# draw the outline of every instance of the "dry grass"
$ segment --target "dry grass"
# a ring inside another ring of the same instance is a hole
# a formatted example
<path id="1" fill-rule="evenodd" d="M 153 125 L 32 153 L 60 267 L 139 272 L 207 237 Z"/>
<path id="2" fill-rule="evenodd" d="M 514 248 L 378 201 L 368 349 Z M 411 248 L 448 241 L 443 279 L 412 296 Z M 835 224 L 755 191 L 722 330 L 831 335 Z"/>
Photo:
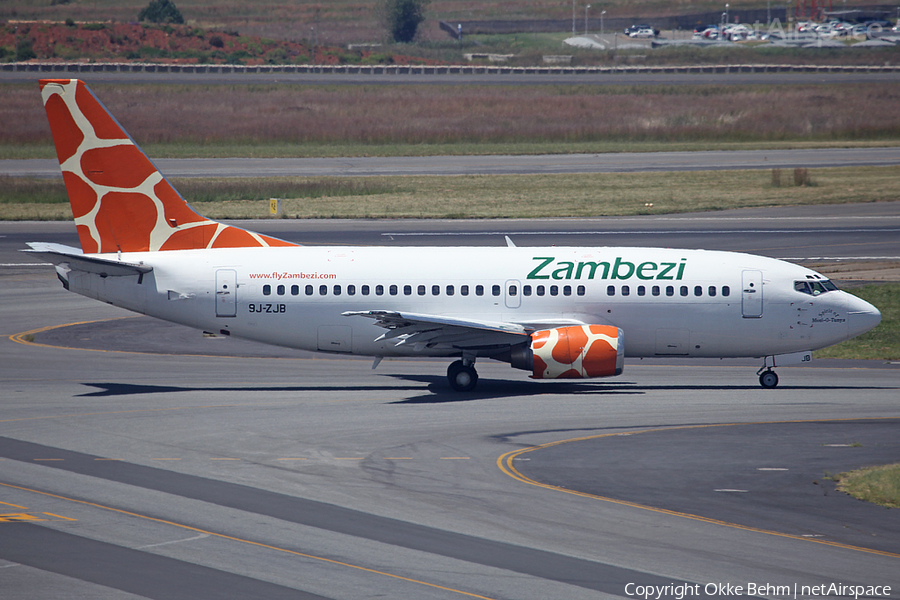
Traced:
<path id="1" fill-rule="evenodd" d="M 849 291 L 876 306 L 882 313 L 881 323 L 875 328 L 855 338 L 815 352 L 814 358 L 846 358 L 867 359 L 900 360 L 900 283 L 874 284 L 851 289 Z"/>
<path id="2" fill-rule="evenodd" d="M 840 482 L 838 489 L 851 495 L 856 498 L 891 508 L 900 508 L 900 464 L 871 467 L 847 473 L 841 473 L 838 477 Z"/>
<path id="3" fill-rule="evenodd" d="M 513 86 L 204 86 L 96 85 L 94 90 L 139 144 L 189 145 L 195 148 L 240 145 L 249 156 L 257 145 L 279 144 L 287 155 L 306 155 L 318 146 L 351 145 L 374 148 L 389 145 L 446 147 L 456 145 L 571 144 L 729 142 L 774 142 L 892 140 L 900 139 L 900 83 L 852 85 L 786 86 L 583 86 L 579 85 Z M 51 137 L 35 85 L 7 85 L 0 88 L 0 154 L 10 158 L 47 151 Z"/>
<path id="4" fill-rule="evenodd" d="M 340 192 L 318 197 L 303 190 L 310 180 L 303 178 L 280 178 L 270 185 L 264 180 L 220 180 L 214 200 L 209 197 L 209 186 L 195 180 L 172 180 L 199 212 L 214 218 L 251 218 L 268 216 L 268 197 L 280 195 L 285 218 L 499 218 L 588 217 L 612 215 L 659 214 L 752 207 L 900 200 L 897 184 L 900 167 L 810 169 L 817 186 L 773 187 L 769 170 L 602 174 L 475 176 L 417 176 L 346 179 Z M 3 201 L 3 191 L 0 187 L 0 219 L 71 218 L 67 205 Z M 234 198 L 263 198 L 259 200 L 238 200 Z"/>

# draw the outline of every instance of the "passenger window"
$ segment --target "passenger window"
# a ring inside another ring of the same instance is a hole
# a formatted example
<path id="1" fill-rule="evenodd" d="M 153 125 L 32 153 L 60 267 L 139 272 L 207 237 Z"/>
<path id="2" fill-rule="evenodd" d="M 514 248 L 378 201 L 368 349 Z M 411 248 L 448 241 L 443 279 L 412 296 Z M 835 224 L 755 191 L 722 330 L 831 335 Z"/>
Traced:
<path id="1" fill-rule="evenodd" d="M 571 285 L 567 285 L 563 287 L 563 292 L 564 296 L 571 296 L 572 290 Z"/>
<path id="2" fill-rule="evenodd" d="M 418 285 L 417 288 L 417 294 L 420 296 L 424 296 L 426 293 L 426 286 L 422 285 Z"/>
<path id="3" fill-rule="evenodd" d="M 672 286 L 666 286 L 666 296 L 670 296 L 668 297 L 674 296 L 674 287 Z"/>
<path id="4" fill-rule="evenodd" d="M 615 286 L 611 285 L 610 284 L 607 288 L 607 295 L 610 296 L 614 296 L 615 294 Z"/>
<path id="5" fill-rule="evenodd" d="M 717 293 L 716 287 L 714 286 L 709 286 L 708 291 L 708 295 L 711 297 L 715 297 Z"/>
<path id="6" fill-rule="evenodd" d="M 526 296 L 531 296 L 532 294 L 532 286 L 530 285 L 524 285 L 523 288 L 523 295 Z"/>
<path id="7" fill-rule="evenodd" d="M 640 296 L 645 296 L 646 290 L 645 286 L 638 286 L 637 289 L 637 295 Z"/>
<path id="8" fill-rule="evenodd" d="M 538 285 L 536 289 L 537 296 L 544 296 L 545 294 L 545 286 L 541 285 Z"/>
<path id="9" fill-rule="evenodd" d="M 467 285 L 461 285 L 460 290 L 461 295 L 466 296 L 470 295 L 469 294 L 469 286 Z"/>
<path id="10" fill-rule="evenodd" d="M 335 296 L 337 296 L 341 295 L 341 286 L 339 285 L 335 285 L 333 288 L 333 292 Z"/>
<path id="11" fill-rule="evenodd" d="M 687 286 L 680 286 L 680 295 L 683 296 L 688 296 L 688 293 L 689 291 Z"/>
<path id="12" fill-rule="evenodd" d="M 367 296 L 370 294 L 370 286 L 368 285 L 362 285 L 361 288 L 361 294 Z"/>
<path id="13" fill-rule="evenodd" d="M 292 285 L 291 288 L 291 295 L 295 296 L 299 295 L 300 291 L 299 285 Z"/>
<path id="14" fill-rule="evenodd" d="M 285 286 L 283 285 L 278 285 L 276 289 L 277 296 L 278 295 L 285 295 Z"/>
<path id="15" fill-rule="evenodd" d="M 630 294 L 630 287 L 627 285 L 623 285 L 621 289 L 621 295 L 624 296 L 629 296 Z"/>
<path id="16" fill-rule="evenodd" d="M 721 292 L 723 297 L 727 297 L 730 296 L 730 287 L 728 286 L 722 286 Z"/>
<path id="17" fill-rule="evenodd" d="M 694 291 L 694 295 L 700 297 L 698 296 L 702 296 L 702 292 L 703 292 L 702 286 L 695 286 Z"/>
<path id="18" fill-rule="evenodd" d="M 585 296 L 586 292 L 586 289 L 584 285 L 579 285 L 577 288 L 577 295 L 580 296 Z"/>
<path id="19" fill-rule="evenodd" d="M 508 289 L 509 296 L 515 297 L 518 293 L 517 286 L 514 285 L 510 285 Z"/>
<path id="20" fill-rule="evenodd" d="M 351 295 L 355 295 L 356 291 L 356 289 L 355 285 L 348 285 L 347 288 L 347 294 L 353 296 Z"/>
<path id="21" fill-rule="evenodd" d="M 549 290 L 551 296 L 557 296 L 559 292 L 559 289 L 557 285 L 551 285 Z"/>
<path id="22" fill-rule="evenodd" d="M 264 295 L 266 296 L 271 295 L 271 285 L 267 284 L 263 286 L 262 290 Z"/>
<path id="23" fill-rule="evenodd" d="M 446 288 L 446 295 L 449 296 L 453 296 L 455 292 L 454 287 L 453 285 L 447 285 Z"/>
<path id="24" fill-rule="evenodd" d="M 305 289 L 305 293 L 308 297 L 309 296 L 313 295 L 314 291 L 314 287 L 311 285 L 306 285 Z"/>
<path id="25" fill-rule="evenodd" d="M 406 296 L 412 295 L 412 286 L 410 285 L 404 285 L 403 292 Z"/>
<path id="26" fill-rule="evenodd" d="M 433 296 L 436 296 L 440 295 L 440 286 L 438 285 L 432 285 L 432 290 L 431 292 Z"/>
<path id="27" fill-rule="evenodd" d="M 323 296 L 327 295 L 327 291 L 328 291 L 327 285 L 322 284 L 324 285 L 320 285 L 319 289 L 319 293 L 322 297 Z"/>
<path id="28" fill-rule="evenodd" d="M 389 289 L 389 294 L 392 296 L 396 296 L 398 293 L 398 286 L 396 285 L 391 285 Z"/>
<path id="29" fill-rule="evenodd" d="M 375 294 L 379 296 L 383 295 L 384 293 L 384 286 L 381 284 L 377 284 L 375 287 Z"/>
<path id="30" fill-rule="evenodd" d="M 658 286 L 654 286 L 651 288 L 651 292 L 653 296 L 659 296 L 660 294 L 660 287 Z"/>
<path id="31" fill-rule="evenodd" d="M 492 295 L 496 297 L 501 295 L 501 288 L 500 286 L 496 284 L 492 286 Z"/>
<path id="32" fill-rule="evenodd" d="M 476 297 L 477 296 L 483 296 L 484 294 L 484 286 L 479 284 L 480 285 L 476 285 L 475 290 Z"/>

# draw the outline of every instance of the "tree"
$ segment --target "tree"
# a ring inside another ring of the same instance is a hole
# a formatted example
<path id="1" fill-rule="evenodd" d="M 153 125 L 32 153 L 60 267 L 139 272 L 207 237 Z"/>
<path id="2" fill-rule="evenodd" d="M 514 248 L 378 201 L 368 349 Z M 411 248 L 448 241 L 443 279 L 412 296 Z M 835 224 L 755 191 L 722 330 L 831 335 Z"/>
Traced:
<path id="1" fill-rule="evenodd" d="M 424 12 L 429 0 L 382 0 L 381 10 L 384 23 L 394 41 L 406 43 L 411 42 L 415 37 L 419 24 L 425 20 Z"/>
<path id="2" fill-rule="evenodd" d="M 171 0 L 151 0 L 147 7 L 140 11 L 138 18 L 139 21 L 148 21 L 156 23 L 169 23 L 184 24 L 184 19 L 180 12 Z"/>

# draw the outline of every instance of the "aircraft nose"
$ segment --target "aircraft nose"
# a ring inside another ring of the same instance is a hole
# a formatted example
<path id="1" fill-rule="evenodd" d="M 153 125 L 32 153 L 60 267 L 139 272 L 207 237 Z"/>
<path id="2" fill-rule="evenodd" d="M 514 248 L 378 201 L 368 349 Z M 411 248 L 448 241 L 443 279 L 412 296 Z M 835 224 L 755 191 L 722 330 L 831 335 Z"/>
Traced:
<path id="1" fill-rule="evenodd" d="M 847 310 L 849 325 L 849 332 L 851 337 L 859 335 L 874 328 L 880 323 L 882 316 L 879 310 L 871 304 L 861 299 L 851 295 Z"/>

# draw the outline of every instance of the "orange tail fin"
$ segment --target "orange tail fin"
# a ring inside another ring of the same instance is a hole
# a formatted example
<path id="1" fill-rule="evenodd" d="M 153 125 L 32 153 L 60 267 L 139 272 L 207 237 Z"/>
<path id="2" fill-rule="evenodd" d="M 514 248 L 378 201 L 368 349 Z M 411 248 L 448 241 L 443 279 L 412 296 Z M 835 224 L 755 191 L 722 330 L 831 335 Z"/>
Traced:
<path id="1" fill-rule="evenodd" d="M 294 244 L 213 221 L 197 214 L 162 175 L 81 80 L 40 80 L 42 95 L 83 251 L 93 253 L 273 246 L 290 246 Z"/>

